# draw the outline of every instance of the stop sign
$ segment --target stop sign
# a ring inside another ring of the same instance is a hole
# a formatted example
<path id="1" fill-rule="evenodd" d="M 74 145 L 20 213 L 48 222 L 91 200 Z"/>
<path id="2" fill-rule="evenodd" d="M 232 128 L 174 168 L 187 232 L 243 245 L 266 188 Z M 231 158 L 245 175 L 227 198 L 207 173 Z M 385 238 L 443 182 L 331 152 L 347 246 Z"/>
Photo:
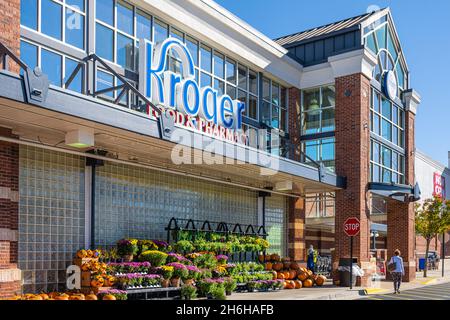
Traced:
<path id="1" fill-rule="evenodd" d="M 352 218 L 348 218 L 344 223 L 344 231 L 348 236 L 352 237 L 357 235 L 360 231 L 360 223 L 359 219 L 355 217 L 350 217 Z"/>

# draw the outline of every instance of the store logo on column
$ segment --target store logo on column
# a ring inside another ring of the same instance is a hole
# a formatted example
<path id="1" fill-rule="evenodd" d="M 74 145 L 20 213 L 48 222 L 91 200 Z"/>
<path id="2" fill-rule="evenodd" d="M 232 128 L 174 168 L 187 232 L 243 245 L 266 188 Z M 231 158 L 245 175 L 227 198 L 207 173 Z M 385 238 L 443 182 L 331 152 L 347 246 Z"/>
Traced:
<path id="1" fill-rule="evenodd" d="M 444 177 L 439 173 L 435 172 L 433 178 L 433 196 L 436 196 L 441 197 L 445 199 L 446 198 L 445 189 L 445 177 Z"/>
<path id="2" fill-rule="evenodd" d="M 242 126 L 242 114 L 245 110 L 245 104 L 238 100 L 234 100 L 228 95 L 219 95 L 219 91 L 209 86 L 201 87 L 196 80 L 194 61 L 186 45 L 177 38 L 169 38 L 160 43 L 156 44 L 140 38 L 139 59 L 139 90 L 147 96 L 155 105 L 168 110 L 174 116 L 176 124 L 189 129 L 198 130 L 222 139 L 246 144 L 246 136 L 241 132 Z M 180 74 L 168 70 L 169 53 L 175 56 L 180 63 Z M 155 118 L 157 114 L 148 112 Z"/>

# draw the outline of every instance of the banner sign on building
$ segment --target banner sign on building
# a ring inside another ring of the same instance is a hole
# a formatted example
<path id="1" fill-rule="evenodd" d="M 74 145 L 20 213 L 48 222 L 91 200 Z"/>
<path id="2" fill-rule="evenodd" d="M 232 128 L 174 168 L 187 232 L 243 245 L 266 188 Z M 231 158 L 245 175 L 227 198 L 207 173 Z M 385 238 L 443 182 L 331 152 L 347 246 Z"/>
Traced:
<path id="1" fill-rule="evenodd" d="M 433 196 L 437 196 L 442 197 L 445 199 L 446 196 L 445 191 L 445 177 L 444 177 L 440 174 L 436 172 L 435 171 L 433 178 Z"/>
<path id="2" fill-rule="evenodd" d="M 140 39 L 139 66 L 139 90 L 145 94 L 154 104 L 164 109 L 168 109 L 174 118 L 175 124 L 193 130 L 198 130 L 223 140 L 246 144 L 247 139 L 242 130 L 242 115 L 245 110 L 245 103 L 238 100 L 234 100 L 227 94 L 219 95 L 219 91 L 210 86 L 201 87 L 195 77 L 195 66 L 194 61 L 186 45 L 178 39 L 171 37 L 156 45 L 145 39 Z M 170 70 L 168 66 L 169 54 L 178 57 L 177 73 Z"/>

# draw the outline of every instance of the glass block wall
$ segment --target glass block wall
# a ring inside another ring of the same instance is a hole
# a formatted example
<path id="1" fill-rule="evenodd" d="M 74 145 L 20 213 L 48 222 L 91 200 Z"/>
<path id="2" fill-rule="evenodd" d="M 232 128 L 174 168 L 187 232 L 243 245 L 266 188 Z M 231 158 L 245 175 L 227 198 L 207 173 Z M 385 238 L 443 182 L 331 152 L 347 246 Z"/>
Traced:
<path id="1" fill-rule="evenodd" d="M 19 194 L 20 198 L 19 207 L 19 268 L 23 271 L 24 287 L 24 292 L 35 292 L 55 290 L 64 285 L 66 277 L 65 270 L 67 266 L 71 264 L 73 256 L 77 250 L 84 246 L 85 240 L 84 197 L 84 158 L 67 154 L 32 147 L 20 146 L 19 175 Z"/>
<path id="2" fill-rule="evenodd" d="M 96 183 L 96 245 L 106 247 L 115 244 L 117 240 L 126 237 L 132 237 L 144 239 L 167 239 L 167 234 L 165 229 L 171 217 L 201 220 L 220 221 L 245 224 L 257 224 L 257 192 L 199 180 L 126 165 L 106 163 L 105 166 L 97 168 Z"/>
<path id="3" fill-rule="evenodd" d="M 287 198 L 282 196 L 277 195 L 273 195 L 266 198 L 266 232 L 269 234 L 267 239 L 271 245 L 268 252 L 273 253 L 277 253 L 283 256 L 287 255 Z"/>

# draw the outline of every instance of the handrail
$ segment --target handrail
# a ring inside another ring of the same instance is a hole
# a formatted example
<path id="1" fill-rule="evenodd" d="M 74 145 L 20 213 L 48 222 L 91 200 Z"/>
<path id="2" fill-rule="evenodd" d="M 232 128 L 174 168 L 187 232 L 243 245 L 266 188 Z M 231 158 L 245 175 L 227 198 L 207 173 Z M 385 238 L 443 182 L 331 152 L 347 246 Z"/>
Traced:
<path id="1" fill-rule="evenodd" d="M 24 62 L 18 57 L 5 45 L 1 42 L 0 43 L 0 57 L 2 61 L 3 69 L 8 70 L 7 56 L 8 57 L 9 57 L 17 63 L 22 69 L 27 70 L 28 67 L 26 63 Z"/>

